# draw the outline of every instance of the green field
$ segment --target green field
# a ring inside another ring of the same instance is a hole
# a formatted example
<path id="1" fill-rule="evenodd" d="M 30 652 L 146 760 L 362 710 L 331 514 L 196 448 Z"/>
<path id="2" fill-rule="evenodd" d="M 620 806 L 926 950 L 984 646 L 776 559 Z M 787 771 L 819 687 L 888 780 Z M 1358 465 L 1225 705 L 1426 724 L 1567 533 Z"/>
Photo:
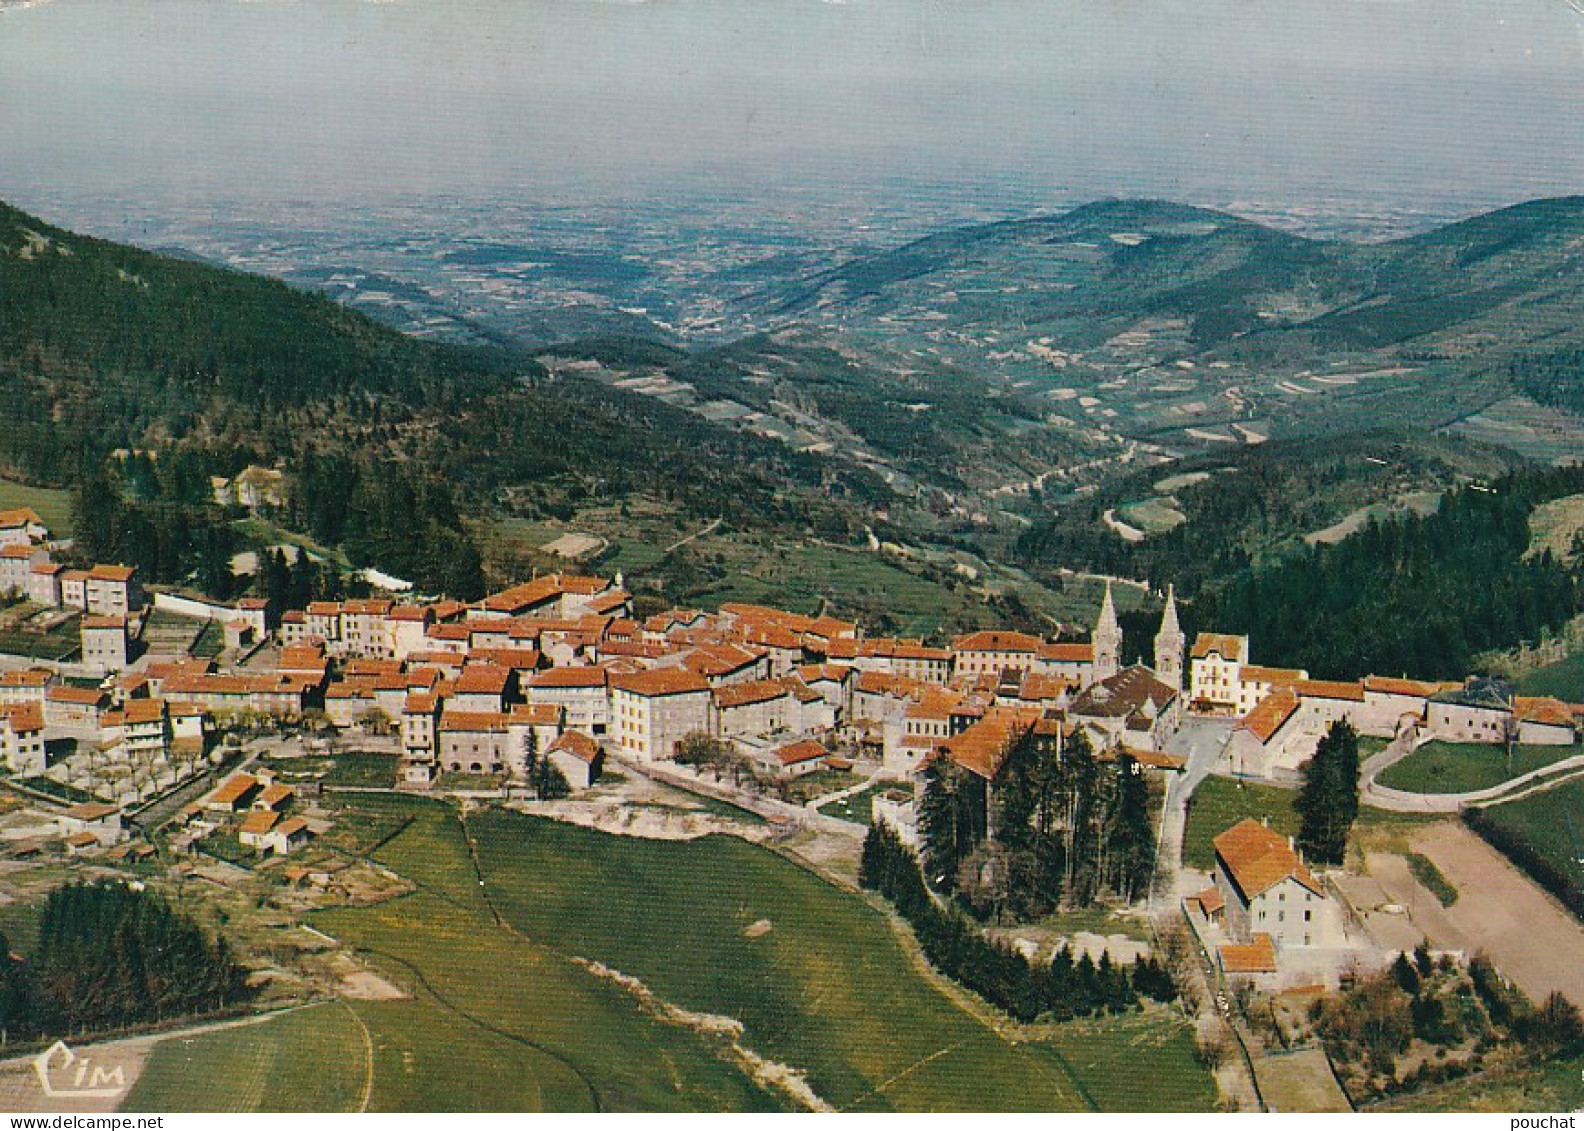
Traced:
<path id="1" fill-rule="evenodd" d="M 1538 669 L 1520 678 L 1517 682 L 1517 690 L 1524 695 L 1548 695 L 1573 703 L 1584 702 L 1584 652 Z"/>
<path id="2" fill-rule="evenodd" d="M 1118 515 L 1123 521 L 1142 530 L 1148 535 L 1164 533 L 1187 521 L 1186 516 L 1176 508 L 1174 499 L 1155 497 L 1129 503 L 1119 508 Z"/>
<path id="3" fill-rule="evenodd" d="M 64 661 L 80 650 L 80 618 L 73 614 L 45 632 L 35 631 L 20 627 L 0 628 L 0 653 L 4 653 L 54 661 Z M 36 615 L 40 610 L 39 606 L 25 604 L 8 612 L 7 625 L 15 625 Z"/>
<path id="4" fill-rule="evenodd" d="M 643 1015 L 626 992 L 591 975 L 557 951 L 496 923 L 483 899 L 455 811 L 438 804 L 384 797 L 359 801 L 416 820 L 377 853 L 375 858 L 421 887 L 410 896 L 365 908 L 333 910 L 313 916 L 314 927 L 359 948 L 370 962 L 415 996 L 409 1001 L 360 1003 L 359 1011 L 377 1035 L 374 1110 L 771 1110 L 784 1106 L 721 1056 L 721 1041 Z"/>
<path id="5" fill-rule="evenodd" d="M 8 480 L 0 480 L 0 510 L 27 507 L 33 509 L 49 529 L 54 538 L 70 538 L 74 532 L 71 507 L 71 493 L 63 489 L 31 487 Z"/>
<path id="6" fill-rule="evenodd" d="M 745 1025 L 744 1042 L 766 1057 L 803 1068 L 816 1092 L 837 1108 L 863 1110 L 1082 1110 L 1085 1089 L 1111 1094 L 1102 1083 L 1064 1070 L 1058 1058 L 1011 1045 L 912 972 L 908 955 L 880 913 L 786 860 L 739 840 L 717 836 L 690 843 L 629 840 L 491 809 L 471 822 L 491 898 L 508 920 L 530 938 L 554 939 L 557 947 L 636 976 L 663 999 L 685 1008 L 735 1018 Z M 1159 1013 L 1145 1028 L 1181 1054 L 1134 1102 L 1149 1108 L 1180 1105 L 1203 1109 L 1212 1102 L 1204 1074 L 1194 1062 L 1183 1031 Z M 1101 1047 L 1126 1045 L 1142 1031 L 1123 1022 L 1108 1023 L 1072 1046 Z M 768 921 L 769 931 L 749 930 Z"/>
<path id="7" fill-rule="evenodd" d="M 923 976 L 882 912 L 778 855 L 731 837 L 669 843 L 623 838 L 494 809 L 474 810 L 465 829 L 452 806 L 404 797 L 364 795 L 369 819 L 412 819 L 374 858 L 418 886 L 414 893 L 381 903 L 315 913 L 311 925 L 349 946 L 412 997 L 315 1007 L 252 1027 L 172 1040 L 156 1050 L 127 1107 L 148 1110 L 346 1110 L 361 1105 L 372 1055 L 369 1110 L 739 1111 L 797 1107 L 787 1093 L 754 1080 L 742 1050 L 801 1071 L 813 1092 L 832 1107 L 862 1110 L 1210 1110 L 1216 1101 L 1210 1078 L 1194 1059 L 1188 1025 L 1167 1009 L 1034 1031 L 1014 1044 Z M 650 998 L 588 968 L 585 959 L 642 980 Z M 720 1017 L 742 1023 L 736 1049 Z M 1151 1068 L 1145 1080 L 1136 1071 L 1142 1054 Z"/>
<path id="8" fill-rule="evenodd" d="M 348 752 L 327 756 L 301 756 L 285 758 L 266 758 L 266 762 L 278 771 L 287 782 L 316 780 L 325 785 L 388 788 L 395 785 L 399 759 L 395 755 L 375 752 Z"/>
<path id="9" fill-rule="evenodd" d="M 1102 1112 L 1214 1111 L 1216 1099 L 1214 1088 L 1204 1069 L 1198 1063 L 1180 1025 L 1163 1025 L 1151 1015 L 1130 1015 L 1098 1021 L 1077 1021 L 1058 1027 L 1054 1037 L 1027 1046 L 1043 1057 L 1048 1057 L 1082 1084 L 1085 1097 Z"/>
<path id="10" fill-rule="evenodd" d="M 1377 779 L 1385 787 L 1415 793 L 1463 793 L 1492 788 L 1506 781 L 1578 754 L 1579 746 L 1514 746 L 1510 764 L 1504 747 L 1492 745 L 1444 742 L 1437 740 L 1425 744 L 1383 772 Z"/>
<path id="11" fill-rule="evenodd" d="M 1584 865 L 1578 862 L 1584 855 L 1584 778 L 1575 778 L 1554 787 L 1517 800 L 1484 807 L 1482 811 L 1486 818 L 1524 842 L 1553 865 L 1564 876 L 1571 876 L 1575 889 L 1584 889 Z"/>
<path id="12" fill-rule="evenodd" d="M 369 1053 L 358 1018 L 350 1006 L 325 1004 L 297 1010 L 262 1022 L 185 1037 L 168 1038 L 157 1045 L 122 1106 L 123 1111 L 343 1112 L 358 1111 L 369 1070 Z"/>
<path id="13" fill-rule="evenodd" d="M 890 787 L 877 785 L 859 792 L 844 799 L 820 807 L 819 812 L 825 815 L 867 826 L 873 822 L 873 801 L 877 792 Z"/>
<path id="14" fill-rule="evenodd" d="M 1189 867 L 1209 871 L 1214 865 L 1213 838 L 1245 818 L 1268 819 L 1271 827 L 1283 836 L 1296 835 L 1301 822 L 1292 805 L 1296 792 L 1276 787 L 1209 776 L 1198 786 L 1190 801 L 1183 850 L 1184 863 Z"/>
<path id="15" fill-rule="evenodd" d="M 1191 868 L 1209 870 L 1214 865 L 1213 837 L 1245 818 L 1268 819 L 1271 827 L 1283 836 L 1297 836 L 1301 821 L 1293 807 L 1296 791 L 1267 785 L 1218 777 L 1208 777 L 1196 789 L 1190 802 L 1183 851 L 1184 863 Z M 1444 817 L 1434 814 L 1399 813 L 1363 806 L 1354 827 L 1354 836 L 1375 834 L 1384 838 Z"/>
<path id="16" fill-rule="evenodd" d="M 1047 1031 L 1043 1039 L 1014 1045 L 921 975 L 882 912 L 765 849 L 720 835 L 689 843 L 630 840 L 489 808 L 469 818 L 466 830 L 448 805 L 384 795 L 357 800 L 375 813 L 413 820 L 374 857 L 419 887 L 404 898 L 314 914 L 312 925 L 346 944 L 412 996 L 405 1001 L 357 1001 L 351 1008 L 373 1036 L 371 1110 L 773 1110 L 796 1106 L 785 1092 L 756 1083 L 730 1037 L 675 1008 L 739 1020 L 741 1049 L 805 1072 L 809 1087 L 831 1106 L 861 1109 L 1207 1110 L 1216 1101 L 1208 1075 L 1195 1063 L 1186 1024 L 1164 1010 Z M 132 1100 L 147 1108 L 288 1106 L 282 1087 L 296 1088 L 327 1110 L 359 1104 L 365 1076 L 363 1034 L 344 1025 L 353 1012 L 329 1005 L 290 1024 L 318 1026 L 318 1052 L 299 1055 L 286 1019 L 249 1029 L 249 1042 L 214 1034 L 157 1054 Z M 657 997 L 647 1000 L 577 961 L 590 959 L 637 978 Z M 1150 1077 L 1142 1082 L 1125 1068 L 1150 1044 Z M 474 836 L 485 885 L 474 867 L 466 835 Z M 767 919 L 771 930 L 743 929 Z"/>

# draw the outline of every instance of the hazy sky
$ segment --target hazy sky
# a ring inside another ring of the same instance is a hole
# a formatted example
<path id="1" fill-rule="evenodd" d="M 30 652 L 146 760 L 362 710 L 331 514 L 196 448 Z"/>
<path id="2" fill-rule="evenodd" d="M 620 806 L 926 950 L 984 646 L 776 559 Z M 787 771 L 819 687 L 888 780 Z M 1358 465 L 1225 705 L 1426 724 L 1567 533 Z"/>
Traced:
<path id="1" fill-rule="evenodd" d="M 0 194 L 24 203 L 103 192 L 189 204 L 230 197 L 372 199 L 420 194 L 663 192 L 673 187 L 869 183 L 1050 183 L 1079 194 L 1150 192 L 1192 199 L 1293 198 L 1348 194 L 1400 203 L 1462 199 L 1481 203 L 1584 190 L 1584 17 L 1565 0 L 1179 0 L 394 0 L 55 0 L 16 10 L 0 0 Z"/>

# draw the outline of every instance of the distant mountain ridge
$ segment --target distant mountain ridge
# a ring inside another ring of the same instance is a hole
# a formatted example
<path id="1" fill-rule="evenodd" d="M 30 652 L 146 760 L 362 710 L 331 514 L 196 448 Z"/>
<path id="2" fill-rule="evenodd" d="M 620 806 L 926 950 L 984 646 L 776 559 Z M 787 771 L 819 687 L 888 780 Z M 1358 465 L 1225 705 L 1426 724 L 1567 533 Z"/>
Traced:
<path id="1" fill-rule="evenodd" d="M 1024 283 L 1039 294 L 1027 304 L 1010 299 L 971 311 L 971 324 L 1016 323 L 1055 334 L 1075 346 L 1094 341 L 1097 330 L 1118 319 L 1168 314 L 1193 320 L 1197 345 L 1209 349 L 1252 335 L 1239 349 L 1280 349 L 1273 341 L 1288 332 L 1304 333 L 1315 343 L 1375 347 L 1482 323 L 1501 308 L 1542 299 L 1559 307 L 1544 323 L 1545 330 L 1565 328 L 1569 316 L 1584 305 L 1584 196 L 1527 202 L 1386 244 L 1355 244 L 1299 237 L 1218 211 L 1153 200 L 1105 201 L 1084 205 L 1058 216 L 992 223 L 934 235 L 758 296 L 761 302 L 794 317 L 819 307 L 871 319 L 894 311 L 924 287 Z M 1259 319 L 1262 299 L 1302 297 L 1301 309 L 1286 317 Z M 1089 326 L 1065 327 L 1074 318 L 1089 318 Z"/>

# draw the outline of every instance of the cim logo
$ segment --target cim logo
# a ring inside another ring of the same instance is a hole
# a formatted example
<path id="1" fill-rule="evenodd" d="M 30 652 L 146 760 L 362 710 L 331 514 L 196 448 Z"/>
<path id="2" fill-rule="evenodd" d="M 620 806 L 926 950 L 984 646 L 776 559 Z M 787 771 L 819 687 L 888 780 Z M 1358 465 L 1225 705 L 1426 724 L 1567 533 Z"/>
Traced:
<path id="1" fill-rule="evenodd" d="M 63 1041 L 58 1041 L 34 1059 L 34 1068 L 45 1095 L 52 1098 L 105 1098 L 117 1096 L 126 1090 L 123 1068 L 119 1065 L 107 1070 L 93 1065 L 89 1058 L 77 1056 Z"/>

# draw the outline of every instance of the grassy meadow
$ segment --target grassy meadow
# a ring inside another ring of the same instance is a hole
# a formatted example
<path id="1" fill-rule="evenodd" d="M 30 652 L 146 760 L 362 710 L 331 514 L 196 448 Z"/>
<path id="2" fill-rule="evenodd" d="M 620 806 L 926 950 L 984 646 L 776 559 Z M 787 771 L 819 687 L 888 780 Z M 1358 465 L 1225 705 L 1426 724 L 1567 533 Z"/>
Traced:
<path id="1" fill-rule="evenodd" d="M 123 1111 L 330 1112 L 358 1111 L 368 1074 L 368 1049 L 354 1008 L 338 1003 L 324 1003 L 282 1014 L 267 1021 L 160 1041 L 121 1106 Z"/>
<path id="2" fill-rule="evenodd" d="M 1527 695 L 1548 695 L 1573 703 L 1584 702 L 1584 652 L 1535 670 L 1517 680 L 1518 692 Z"/>
<path id="3" fill-rule="evenodd" d="M 1462 793 L 1492 788 L 1508 780 L 1545 767 L 1580 753 L 1579 746 L 1514 746 L 1510 764 L 1504 747 L 1486 744 L 1454 743 L 1436 740 L 1425 744 L 1383 772 L 1377 780 L 1386 787 L 1412 793 Z"/>
<path id="4" fill-rule="evenodd" d="M 1295 790 L 1219 777 L 1208 777 L 1200 784 L 1190 800 L 1183 852 L 1184 863 L 1189 867 L 1207 871 L 1214 866 L 1213 838 L 1244 818 L 1266 819 L 1272 829 L 1284 836 L 1297 836 L 1301 822 L 1293 804 L 1297 794 Z M 1367 839 L 1372 846 L 1393 847 L 1396 839 L 1403 833 L 1444 817 L 1436 814 L 1397 813 L 1365 806 L 1361 807 L 1349 842 Z"/>
<path id="5" fill-rule="evenodd" d="M 71 492 L 63 489 L 33 487 L 9 480 L 0 479 L 0 510 L 28 507 L 35 511 L 55 538 L 70 538 L 74 530 L 71 506 Z"/>
<path id="6" fill-rule="evenodd" d="M 1025 1029 L 1015 1041 L 985 1010 L 968 1010 L 929 973 L 881 911 L 776 853 L 726 836 L 674 843 L 623 838 L 497 809 L 474 809 L 463 822 L 451 805 L 402 797 L 360 796 L 356 803 L 373 822 L 408 822 L 373 858 L 414 885 L 411 893 L 376 904 L 314 912 L 307 919 L 409 995 L 403 1000 L 360 1000 L 314 1007 L 254 1026 L 162 1043 L 130 1102 L 145 1109 L 286 1110 L 296 1104 L 340 1111 L 367 1103 L 369 1110 L 774 1111 L 800 1106 L 771 1076 L 782 1065 L 825 1105 L 844 1110 L 1209 1110 L 1216 1103 L 1213 1084 L 1194 1058 L 1189 1025 L 1165 1009 L 1066 1026 Z M 1148 1076 L 1130 1070 L 1145 1045 L 1151 1050 Z"/>

